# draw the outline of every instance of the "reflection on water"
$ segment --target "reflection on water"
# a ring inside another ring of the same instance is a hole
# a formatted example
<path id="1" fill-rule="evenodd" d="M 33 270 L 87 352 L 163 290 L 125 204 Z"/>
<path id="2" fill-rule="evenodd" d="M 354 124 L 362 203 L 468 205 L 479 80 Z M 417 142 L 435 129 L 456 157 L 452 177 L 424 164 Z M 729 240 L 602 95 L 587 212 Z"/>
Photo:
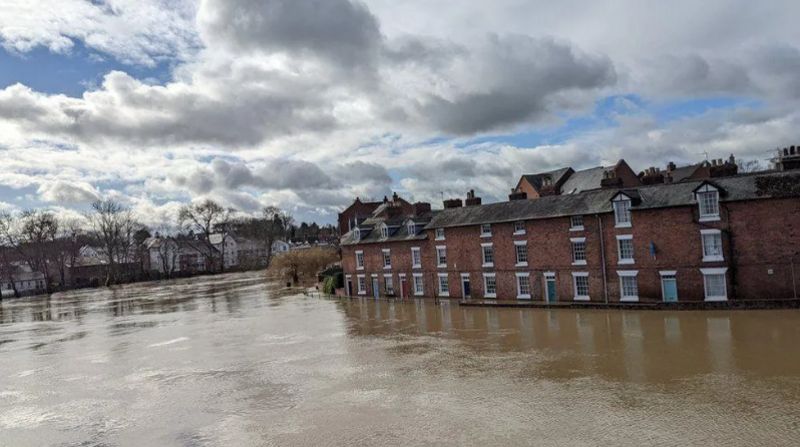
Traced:
<path id="1" fill-rule="evenodd" d="M 327 300 L 283 293 L 254 273 L 66 293 L 45 297 L 0 302 L 0 445 L 454 445 L 475 444 L 498 445 L 796 445 L 800 440 L 800 311 L 675 312 L 461 308 L 454 302 L 435 305 L 429 301 Z"/>

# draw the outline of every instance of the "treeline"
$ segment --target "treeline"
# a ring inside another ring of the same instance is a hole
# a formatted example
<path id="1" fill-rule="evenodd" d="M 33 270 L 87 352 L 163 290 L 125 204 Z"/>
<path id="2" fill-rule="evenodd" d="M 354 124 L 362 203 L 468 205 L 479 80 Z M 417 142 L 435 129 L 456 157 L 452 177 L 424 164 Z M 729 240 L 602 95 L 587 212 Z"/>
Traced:
<path id="1" fill-rule="evenodd" d="M 144 242 L 153 237 L 173 243 L 189 244 L 205 257 L 216 272 L 225 270 L 225 249 L 215 250 L 214 245 L 225 247 L 226 238 L 237 236 L 263 243 L 269 260 L 273 243 L 278 240 L 316 242 L 322 240 L 333 243 L 339 239 L 334 227 L 303 223 L 297 225 L 290 213 L 275 207 L 267 207 L 255 216 L 245 216 L 212 200 L 182 206 L 173 223 L 167 222 L 155 228 L 148 228 L 131 209 L 114 200 L 106 200 L 93 203 L 90 210 L 79 219 L 65 219 L 48 210 L 33 210 L 16 213 L 0 212 L 0 280 L 12 285 L 15 295 L 19 297 L 14 279 L 24 265 L 31 271 L 43 274 L 45 279 L 44 289 L 46 293 L 74 287 L 70 271 L 86 253 L 81 253 L 82 247 L 92 247 L 91 255 L 99 258 L 105 268 L 105 285 L 136 280 L 143 276 L 148 255 Z M 164 256 L 176 256 L 176 250 L 169 251 L 170 243 L 164 243 Z"/>

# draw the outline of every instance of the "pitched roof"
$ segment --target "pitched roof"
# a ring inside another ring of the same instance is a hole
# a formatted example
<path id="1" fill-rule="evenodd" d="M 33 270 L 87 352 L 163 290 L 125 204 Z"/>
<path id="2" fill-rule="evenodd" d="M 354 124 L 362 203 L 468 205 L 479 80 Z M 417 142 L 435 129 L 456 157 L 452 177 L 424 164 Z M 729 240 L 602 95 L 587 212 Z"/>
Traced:
<path id="1" fill-rule="evenodd" d="M 690 178 L 699 168 L 703 166 L 703 163 L 698 163 L 696 164 L 678 167 L 670 172 L 669 173 L 675 183 L 683 181 Z"/>
<path id="2" fill-rule="evenodd" d="M 437 213 L 425 229 L 441 228 L 541 219 L 579 215 L 598 214 L 612 212 L 611 199 L 620 192 L 639 197 L 640 201 L 632 206 L 632 209 L 653 209 L 695 205 L 694 190 L 704 182 L 714 184 L 727 193 L 719 199 L 723 202 L 728 202 L 774 198 L 800 197 L 800 172 L 781 172 L 779 173 L 760 173 L 718 178 L 707 180 L 692 180 L 679 183 L 650 185 L 626 189 L 601 189 L 568 195 L 542 197 L 533 201 L 522 200 L 496 203 L 471 207 L 446 209 Z"/>
<path id="3" fill-rule="evenodd" d="M 534 174 L 526 174 L 522 176 L 536 191 L 540 191 L 542 187 L 544 178 L 550 176 L 554 185 L 572 168 L 566 167 L 550 171 Z"/>
<path id="4" fill-rule="evenodd" d="M 614 166 L 606 167 L 598 167 L 577 171 L 572 174 L 561 187 L 562 194 L 574 194 L 601 188 L 601 184 L 604 172 L 610 171 L 614 170 Z"/>
<path id="5" fill-rule="evenodd" d="M 351 231 L 342 236 L 341 245 L 346 245 L 374 243 L 393 241 L 425 240 L 427 236 L 422 230 L 439 211 L 433 211 L 412 217 L 404 216 L 398 216 L 390 219 L 372 218 L 366 220 L 358 227 L 361 233 L 360 239 L 355 239 L 355 231 Z M 382 224 L 386 224 L 390 229 L 389 237 L 385 239 L 381 237 L 381 233 L 378 229 Z M 405 223 L 412 219 L 416 226 L 417 231 L 413 234 L 408 232 L 408 227 Z"/>

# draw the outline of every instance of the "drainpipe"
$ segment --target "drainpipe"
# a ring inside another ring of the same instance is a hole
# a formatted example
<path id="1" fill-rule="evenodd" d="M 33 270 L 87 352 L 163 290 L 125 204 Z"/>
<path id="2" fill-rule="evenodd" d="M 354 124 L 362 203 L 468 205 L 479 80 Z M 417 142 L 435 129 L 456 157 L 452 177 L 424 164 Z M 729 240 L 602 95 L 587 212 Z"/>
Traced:
<path id="1" fill-rule="evenodd" d="M 795 255 L 791 257 L 790 262 L 792 281 L 793 287 L 793 291 L 794 299 L 798 299 L 797 280 L 796 281 L 795 266 L 795 260 L 799 255 L 800 257 L 800 252 L 796 253 L 795 254 Z"/>
<path id="2" fill-rule="evenodd" d="M 600 248 L 602 269 L 604 292 L 604 299 L 606 304 L 609 304 L 608 284 L 606 263 L 605 250 L 604 238 L 603 233 L 603 226 L 601 216 L 598 214 L 595 215 L 597 220 L 600 244 Z"/>

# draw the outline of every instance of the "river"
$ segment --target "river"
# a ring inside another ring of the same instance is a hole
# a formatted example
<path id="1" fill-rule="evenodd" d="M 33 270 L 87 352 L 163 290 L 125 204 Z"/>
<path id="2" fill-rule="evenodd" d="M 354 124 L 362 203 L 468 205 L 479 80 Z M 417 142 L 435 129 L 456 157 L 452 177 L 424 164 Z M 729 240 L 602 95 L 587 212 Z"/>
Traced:
<path id="1" fill-rule="evenodd" d="M 800 310 L 684 312 L 459 308 L 456 302 L 437 305 L 429 301 L 391 302 L 366 299 L 338 300 L 291 294 L 266 282 L 258 272 L 76 292 L 0 302 L 0 446 L 89 446 L 438 445 L 629 445 L 800 445 Z"/>

